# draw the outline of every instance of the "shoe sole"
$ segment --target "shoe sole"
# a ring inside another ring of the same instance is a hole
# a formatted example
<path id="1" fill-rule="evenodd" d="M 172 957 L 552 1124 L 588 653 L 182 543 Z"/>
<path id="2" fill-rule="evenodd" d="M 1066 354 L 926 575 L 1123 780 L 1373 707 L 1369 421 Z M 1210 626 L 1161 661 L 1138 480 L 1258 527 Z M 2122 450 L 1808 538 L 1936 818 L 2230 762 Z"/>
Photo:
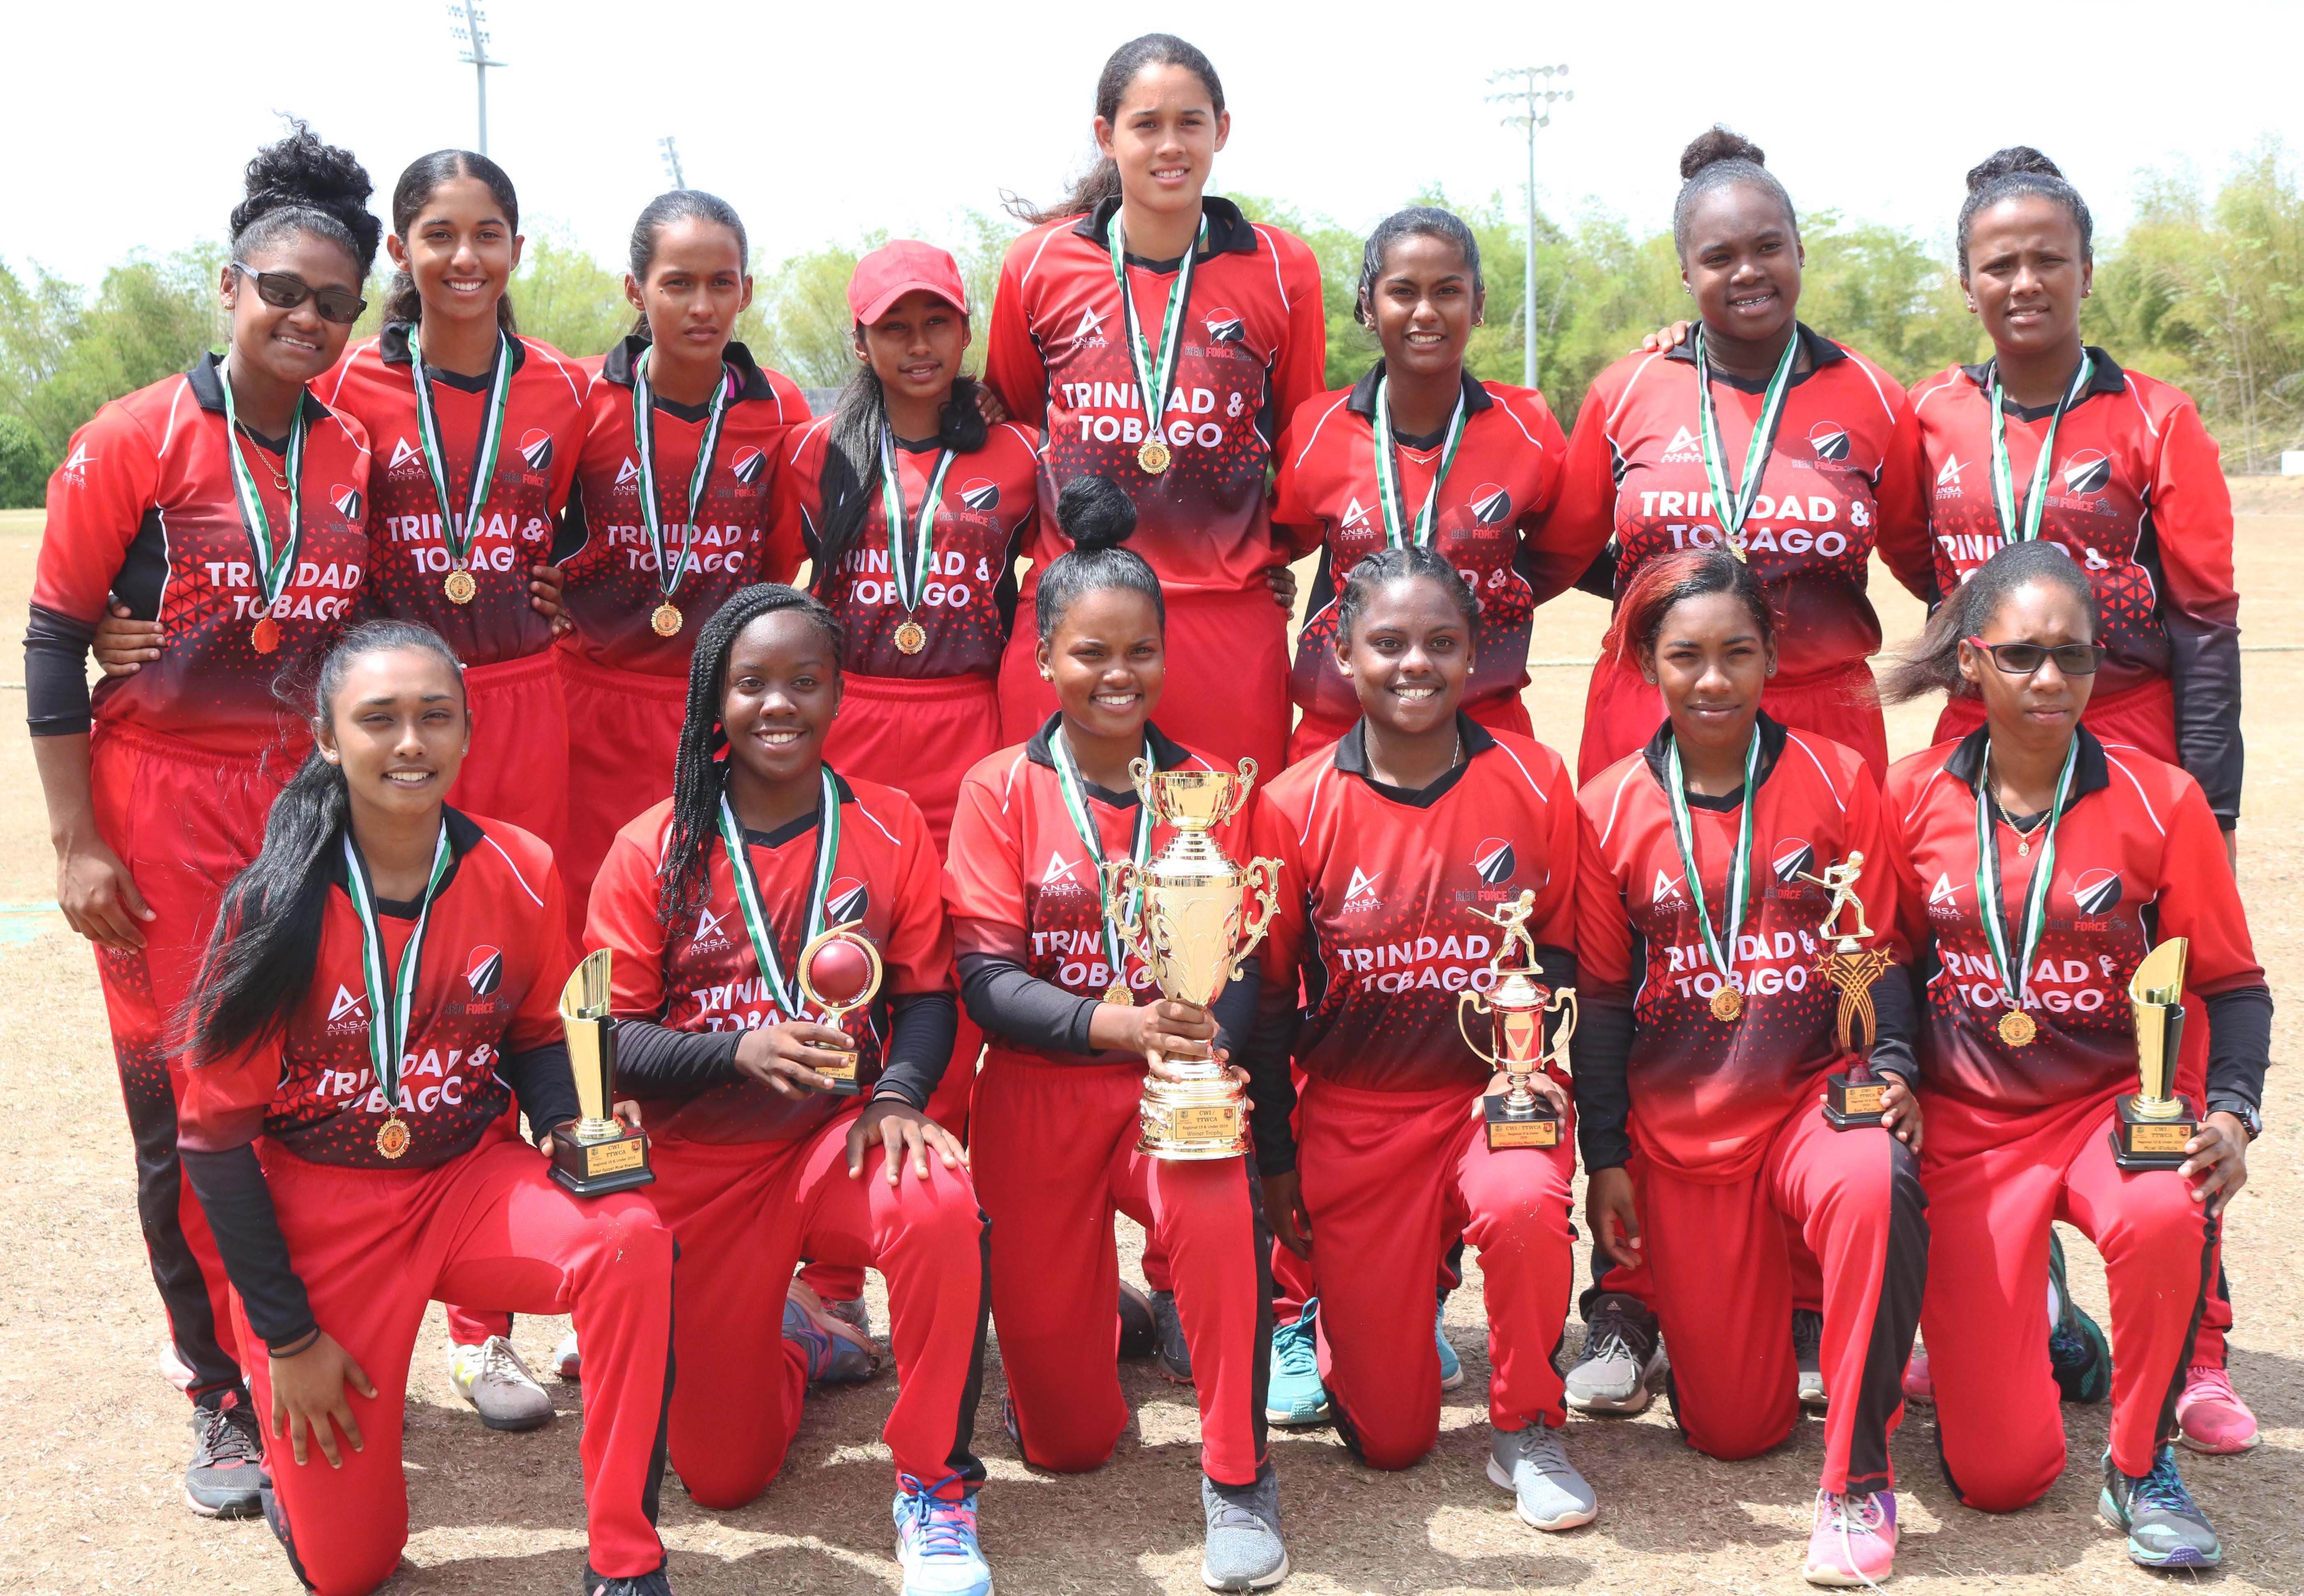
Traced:
<path id="1" fill-rule="evenodd" d="M 1829 1406 L 1829 1393 L 1825 1391 L 1811 1392 L 1804 1389 L 1798 1394 L 1799 1406 L 1814 1413 L 1825 1411 Z"/>
<path id="2" fill-rule="evenodd" d="M 556 1411 L 547 1410 L 538 1417 L 508 1419 L 493 1417 L 478 1410 L 476 1406 L 476 1415 L 484 1427 L 499 1432 L 523 1432 L 541 1429 L 550 1424 L 556 1416 Z"/>
<path id="3" fill-rule="evenodd" d="M 1593 1414 L 1631 1416 L 1643 1413 L 1653 1400 L 1653 1392 L 1643 1383 L 1629 1397 L 1620 1400 L 1610 1397 L 1569 1392 L 1563 1396 L 1564 1404 L 1573 1411 Z"/>
<path id="4" fill-rule="evenodd" d="M 1834 1568 L 1816 1568 L 1803 1566 L 1803 1580 L 1809 1584 L 1824 1588 L 1852 1588 L 1866 1587 L 1877 1588 L 1879 1582 L 1892 1576 L 1893 1569 L 1885 1570 L 1875 1579 L 1868 1579 L 1860 1575 L 1854 1575 Z"/>
<path id="5" fill-rule="evenodd" d="M 2099 1494 L 2098 1516 L 2126 1541 L 2126 1550 L 2132 1563 L 2150 1569 L 2212 1568 L 2222 1565 L 2221 1551 L 2207 1555 L 2191 1547 L 2179 1548 L 2164 1556 L 2156 1556 L 2139 1548 L 2130 1535 L 2129 1527 L 2118 1515 L 2106 1490 Z"/>
<path id="6" fill-rule="evenodd" d="M 1508 1474 L 1502 1474 L 1492 1456 L 1487 1462 L 1487 1474 L 1492 1483 L 1515 1495 L 1516 1516 L 1529 1526 L 1546 1533 L 1556 1533 L 1594 1523 L 1599 1514 L 1597 1505 L 1579 1516 L 1573 1512 L 1550 1521 L 1540 1520 L 1529 1515 L 1523 1505 L 1519 1503 L 1517 1490 Z"/>
<path id="7" fill-rule="evenodd" d="M 1265 1411 L 1266 1421 L 1271 1424 L 1286 1428 L 1317 1426 L 1333 1423 L 1334 1414 L 1333 1405 L 1326 1405 L 1311 1414 L 1299 1414 L 1293 1410 L 1277 1410 L 1268 1407 Z"/>
<path id="8" fill-rule="evenodd" d="M 197 1499 L 187 1485 L 183 1492 L 186 1506 L 197 1515 L 208 1519 L 226 1520 L 261 1516 L 261 1496 L 251 1492 L 244 1500 L 218 1505 L 205 1504 Z"/>
<path id="9" fill-rule="evenodd" d="M 1444 1375 L 1440 1382 L 1440 1389 L 1444 1391 L 1453 1391 L 1461 1388 L 1465 1382 L 1465 1375 L 1461 1366 L 1453 1377 Z"/>
<path id="10" fill-rule="evenodd" d="M 2180 1432 L 2178 1440 L 2189 1449 L 2198 1454 L 2207 1456 L 2238 1456 L 2256 1449 L 2261 1442 L 2261 1431 L 2251 1432 L 2245 1440 L 2233 1445 L 2209 1445 L 2195 1440 L 2190 1434 Z"/>
<path id="11" fill-rule="evenodd" d="M 1292 1570 L 1288 1558 L 1283 1550 L 1283 1559 L 1277 1569 L 1268 1575 L 1256 1578 L 1244 1584 L 1220 1581 L 1211 1574 L 1205 1561 L 1200 1574 L 1204 1585 L 1212 1591 L 1258 1591 L 1273 1588 L 1286 1580 Z"/>
<path id="12" fill-rule="evenodd" d="M 1155 1363 L 1156 1371 L 1161 1378 L 1173 1383 L 1188 1387 L 1195 1384 L 1194 1377 L 1189 1368 L 1179 1374 L 1165 1358 L 1156 1358 Z"/>

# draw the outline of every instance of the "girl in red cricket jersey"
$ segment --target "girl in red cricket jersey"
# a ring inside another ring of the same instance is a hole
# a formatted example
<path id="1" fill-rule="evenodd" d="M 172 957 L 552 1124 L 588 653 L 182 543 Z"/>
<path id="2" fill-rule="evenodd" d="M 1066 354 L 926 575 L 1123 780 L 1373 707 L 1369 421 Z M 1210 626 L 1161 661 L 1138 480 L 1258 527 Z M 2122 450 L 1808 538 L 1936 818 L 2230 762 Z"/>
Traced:
<path id="1" fill-rule="evenodd" d="M 1800 1413 L 1794 1346 L 1784 1331 L 1802 1288 L 1796 1248 L 1821 1262 L 1821 1371 L 1833 1395 L 1805 1577 L 1825 1586 L 1875 1583 L 1891 1573 L 1898 1526 L 1888 1437 L 1902 1415 L 1902 1382 L 1928 1271 L 1928 1227 L 1919 1178 L 1913 1013 L 1877 786 L 1857 752 L 1766 714 L 1765 687 L 1777 659 L 1776 619 L 1757 572 L 1709 548 L 1662 554 L 1635 574 L 1605 646 L 1659 690 L 1668 715 L 1646 745 L 1584 784 L 1580 800 L 1597 841 L 1582 893 L 1582 1020 L 1575 1038 L 1575 1080 L 1595 1248 L 1629 1269 L 1647 1263 L 1655 1309 L 1673 1354 L 1675 1419 L 1691 1445 L 1717 1458 L 1749 1458 L 1784 1440 Z M 1834 937 L 1855 928 L 1887 960 L 1870 990 L 1878 1022 L 1869 1060 L 1885 1079 L 1884 1128 L 1834 1128 L 1818 1109 L 1825 1074 L 1849 1068 L 1836 1038 L 1840 998 L 1817 970 L 1830 902 L 1818 877 L 1842 864 L 1859 867 L 1854 904 L 1834 917 Z"/>
<path id="2" fill-rule="evenodd" d="M 1197 1389 L 1207 1534 L 1202 1576 L 1214 1590 L 1268 1590 L 1287 1576 L 1275 1474 L 1266 1448 L 1264 1407 L 1271 1326 L 1270 1246 L 1241 1161 L 1158 1161 L 1137 1147 L 1143 1068 L 1173 1077 L 1172 1060 L 1227 1056 L 1224 1037 L 1247 1037 L 1258 992 L 1253 956 L 1208 1011 L 1161 997 L 1105 913 L 1100 864 L 1116 854 L 1146 862 L 1168 839 L 1132 790 L 1131 761 L 1161 770 L 1222 768 L 1170 739 L 1149 719 L 1165 688 L 1164 598 L 1151 566 L 1122 546 L 1135 521 L 1126 493 L 1106 477 L 1068 482 L 1056 508 L 1070 549 L 1041 573 L 1038 671 L 1053 684 L 1061 708 L 1026 742 L 980 762 L 961 785 L 945 878 L 965 1004 L 991 1040 L 978 1085 L 970 1162 L 991 1229 L 993 1299 L 1011 1393 L 1007 1423 L 1028 1463 L 1069 1474 L 1103 1464 L 1129 1420 L 1114 1360 L 1120 1332 L 1114 1211 L 1136 1218 L 1166 1254 Z M 1258 1087 L 1255 1133 L 1258 1149 L 1286 1146 L 1285 1083 Z M 1236 816 L 1216 834 L 1232 857 L 1246 857 L 1246 823 Z"/>
<path id="3" fill-rule="evenodd" d="M 802 1254 L 886 1276 L 901 1388 L 883 1435 L 895 1457 L 897 1548 L 908 1593 L 966 1596 L 992 1588 L 976 1539 L 976 1492 L 986 1474 L 970 1450 L 987 1304 L 984 1224 L 957 1142 L 922 1112 L 951 1054 L 956 1004 L 936 857 L 919 811 L 901 791 L 834 772 L 821 750 L 844 697 L 842 627 L 823 605 L 788 587 L 759 584 L 733 594 L 699 631 L 673 795 L 622 829 L 591 897 L 589 941 L 611 950 L 623 1081 L 642 1102 L 654 1138 L 656 1205 L 680 1243 L 676 1355 L 683 1377 L 670 1406 L 670 1455 L 691 1497 L 715 1510 L 742 1507 L 776 1476 L 799 1421 L 806 1382 L 835 1360 L 871 1360 L 870 1343 L 826 1313 L 791 1277 Z M 846 924 L 877 947 L 886 975 L 877 1000 L 834 1026 L 812 1018 L 800 961 L 818 933 Z M 822 1068 L 839 1064 L 845 1047 L 863 1095 L 838 1096 Z"/>
<path id="4" fill-rule="evenodd" d="M 573 963 L 561 888 L 545 844 L 519 828 L 448 807 L 471 729 L 458 660 L 437 635 L 407 622 L 371 621 L 350 631 L 322 661 L 310 713 L 317 747 L 272 806 L 260 852 L 228 891 L 184 1013 L 189 1060 L 182 1092 L 183 1162 L 224 1258 L 239 1345 L 269 1351 L 251 1367 L 256 1410 L 269 1416 L 265 1510 L 298 1578 L 325 1596 L 360 1596 L 393 1574 L 408 1535 L 401 1435 L 409 1361 L 429 1298 L 496 1301 L 538 1314 L 572 1313 L 591 1348 L 581 1448 L 589 1534 L 588 1596 L 665 1596 L 665 1553 L 654 1525 L 668 1385 L 673 1240 L 643 1193 L 574 1197 L 512 1129 L 516 1107 L 546 1147 L 580 1112 L 557 1007 Z"/>
<path id="5" fill-rule="evenodd" d="M 1472 329 L 1480 324 L 1485 293 L 1477 242 L 1462 220 L 1444 210 L 1418 206 L 1389 216 L 1367 241 L 1355 316 L 1376 333 L 1383 356 L 1356 384 L 1310 399 L 1292 417 L 1280 445 L 1272 517 L 1299 555 L 1321 551 L 1314 602 L 1298 644 L 1291 691 L 1303 715 L 1289 741 L 1292 764 L 1338 739 L 1360 714 L 1348 674 L 1336 666 L 1337 604 L 1348 575 L 1365 556 L 1387 547 L 1430 547 L 1458 570 L 1478 600 L 1484 646 L 1466 693 L 1465 712 L 1482 725 L 1529 736 L 1531 724 L 1520 699 L 1533 610 L 1570 586 L 1583 570 L 1537 539 L 1558 490 L 1566 442 L 1540 393 L 1470 377 L 1463 362 Z"/>
<path id="6" fill-rule="evenodd" d="M 1267 790 L 1255 818 L 1255 853 L 1282 861 L 1281 906 L 1270 930 L 1270 969 L 1249 1067 L 1259 1079 L 1287 1080 L 1291 1054 L 1304 1075 L 1292 1162 L 1258 1152 L 1266 1212 L 1281 1242 L 1311 1263 L 1317 1296 L 1275 1341 L 1275 1389 L 1318 1354 L 1310 1383 L 1324 1384 L 1346 1444 L 1375 1467 L 1405 1469 L 1428 1453 L 1439 1431 L 1441 1370 L 1426 1305 L 1443 1257 L 1459 1236 L 1479 1250 L 1490 1324 L 1489 1480 L 1515 1492 L 1519 1516 L 1541 1531 L 1589 1524 L 1598 1503 L 1563 1446 L 1563 1381 L 1551 1359 L 1571 1287 L 1573 1147 L 1491 1149 L 1480 1100 L 1504 1087 L 1459 1036 L 1457 996 L 1481 987 L 1500 942 L 1494 916 L 1518 900 L 1546 984 L 1577 986 L 1576 891 L 1587 832 L 1563 762 L 1552 750 L 1511 730 L 1491 732 L 1461 710 L 1481 629 L 1479 606 L 1454 566 L 1429 546 L 1383 548 L 1354 567 L 1335 602 L 1330 657 L 1350 676 L 1362 714 L 1337 742 L 1293 766 Z M 1565 1118 L 1567 1089 L 1546 1072 L 1534 1084 Z M 1297 1011 L 1299 973 L 1310 1004 Z"/>
<path id="7" fill-rule="evenodd" d="M 1886 790 L 1908 933 L 1927 974 L 1927 1136 L 1922 1161 L 1935 1242 L 1924 1322 L 1946 1474 L 1968 1505 L 2003 1512 L 2037 1499 L 2061 1474 L 2066 1452 L 2041 1311 L 2053 1220 L 2073 1224 L 2103 1253 L 2111 1296 L 2113 1414 L 2099 1511 L 2127 1535 L 2130 1556 L 2148 1567 L 2211 1566 L 2222 1558 L 2216 1534 L 2186 1491 L 2171 1448 L 2176 1403 L 2217 1267 L 2224 1209 L 2245 1180 L 2269 1049 L 2271 1001 L 2214 813 L 2190 775 L 2130 747 L 2105 743 L 2081 722 L 2099 663 L 2094 583 L 2060 545 L 2042 541 L 2009 544 L 1949 595 L 1885 688 L 1892 699 L 1960 686 L 1982 698 L 1986 725 L 1897 764 Z M 2205 1013 L 2207 1058 L 2189 1099 L 2199 1122 L 2180 1170 L 2122 1170 L 2113 1161 L 2113 1098 L 2138 1090 L 2139 1065 L 2128 987 L 2147 951 L 2175 937 L 2190 940 L 2185 986 Z"/>
<path id="8" fill-rule="evenodd" d="M 1249 221 L 1232 202 L 1203 193 L 1231 127 L 1220 80 L 1204 54 L 1173 35 L 1149 34 L 1120 46 L 1097 79 L 1094 129 L 1100 161 L 1061 206 L 1026 216 L 1033 225 L 1007 252 L 993 310 L 986 379 L 1017 418 L 1043 431 L 1039 533 L 1001 678 L 1003 734 L 1011 742 L 1026 739 L 1055 706 L 1037 672 L 1032 606 L 1041 571 L 1065 548 L 1053 514 L 1060 485 L 1092 473 L 1125 484 L 1144 526 L 1139 553 L 1160 577 L 1171 618 L 1178 676 L 1168 705 L 1182 739 L 1228 762 L 1251 755 L 1266 772 L 1281 768 L 1290 728 L 1285 629 L 1294 588 L 1267 522 L 1266 468 L 1282 423 L 1323 388 L 1326 352 L 1320 275 L 1311 251 L 1290 233 Z"/>
<path id="9" fill-rule="evenodd" d="M 233 210 L 220 295 L 232 323 L 227 352 L 106 406 L 78 433 L 50 483 L 25 646 L 30 728 L 58 858 L 57 901 L 72 929 L 93 942 L 136 1152 L 138 1205 L 153 1271 L 169 1321 L 173 1375 L 196 1405 L 185 1499 L 199 1514 L 238 1517 L 257 1512 L 260 1448 L 225 1305 L 225 1281 L 208 1226 L 180 1176 L 177 1105 L 183 1064 L 166 1025 L 185 996 L 223 887 L 256 852 L 267 811 L 308 745 L 309 733 L 274 702 L 275 679 L 317 658 L 354 607 L 368 562 L 364 518 L 371 486 L 368 434 L 310 392 L 344 346 L 381 230 L 364 205 L 372 185 L 358 162 L 298 124 L 294 135 L 259 152 L 248 166 L 246 198 Z M 164 660 L 89 690 L 84 661 L 112 595 L 130 615 L 166 627 L 177 639 Z"/>
<path id="10" fill-rule="evenodd" d="M 1866 567 L 1876 543 L 1901 579 L 1920 590 L 1927 524 L 1916 432 L 1903 390 L 1874 363 L 1796 321 L 1803 254 L 1792 206 L 1755 145 L 1716 127 L 1684 151 L 1673 227 L 1685 285 L 1701 314 L 1696 335 L 1676 342 L 1685 323 L 1600 374 L 1579 413 L 1554 527 L 1588 561 L 1607 548 L 1614 572 L 1605 590 L 1622 595 L 1642 564 L 1671 550 L 1722 546 L 1754 566 L 1781 631 L 1780 670 L 1767 688 L 1767 709 L 1778 722 L 1854 747 L 1880 776 L 1887 766 L 1885 734 L 1866 657 L 1880 645 L 1879 623 L 1866 594 Z M 1592 674 L 1579 760 L 1580 782 L 1635 750 L 1659 712 L 1656 690 L 1627 659 L 1603 655 Z"/>

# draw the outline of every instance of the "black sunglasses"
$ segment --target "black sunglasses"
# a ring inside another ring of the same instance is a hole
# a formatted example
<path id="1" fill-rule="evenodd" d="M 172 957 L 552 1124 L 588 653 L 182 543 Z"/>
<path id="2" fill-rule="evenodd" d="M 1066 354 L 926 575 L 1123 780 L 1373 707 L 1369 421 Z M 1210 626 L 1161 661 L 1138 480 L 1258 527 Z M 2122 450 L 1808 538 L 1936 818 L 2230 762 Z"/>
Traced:
<path id="1" fill-rule="evenodd" d="M 366 300 L 352 291 L 333 287 L 315 289 L 292 274 L 258 271 L 235 261 L 233 268 L 253 281 L 258 298 L 267 304 L 281 309 L 293 309 L 310 299 L 322 319 L 339 325 L 356 322 L 366 308 Z"/>
<path id="2" fill-rule="evenodd" d="M 1969 646 L 1988 654 L 2000 671 L 2025 676 L 2036 672 L 2046 660 L 2053 657 L 2061 673 L 2070 676 L 2090 675 L 2097 671 L 2105 651 L 2094 644 L 2068 644 L 2053 647 L 2027 642 L 1988 644 L 1974 637 L 1966 639 Z"/>

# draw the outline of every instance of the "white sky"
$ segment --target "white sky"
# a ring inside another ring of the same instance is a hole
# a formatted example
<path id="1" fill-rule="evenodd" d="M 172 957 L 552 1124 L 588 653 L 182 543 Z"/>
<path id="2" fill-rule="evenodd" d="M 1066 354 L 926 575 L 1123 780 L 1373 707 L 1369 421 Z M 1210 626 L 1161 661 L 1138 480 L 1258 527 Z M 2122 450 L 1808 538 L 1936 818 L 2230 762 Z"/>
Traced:
<path id="1" fill-rule="evenodd" d="M 1539 193 L 1552 209 L 1594 198 L 1645 228 L 1667 218 L 1678 149 L 1715 118 L 1756 139 L 1803 210 L 1828 207 L 1947 236 L 1967 166 L 2000 144 L 2031 141 L 2063 163 L 2111 232 L 2123 223 L 2139 170 L 2185 163 L 2211 179 L 2266 132 L 2304 156 L 2304 102 L 2294 88 L 2304 4 L 2253 3 L 1812 5 L 1463 4 L 1446 5 L 1180 4 L 1145 9 L 1065 5 L 599 4 L 597 0 L 490 0 L 491 47 L 512 65 L 489 74 L 490 149 L 519 185 L 529 232 L 553 222 L 611 262 L 638 207 L 667 184 L 656 139 L 676 135 L 690 184 L 720 192 L 745 215 L 760 263 L 877 226 L 939 241 L 960 207 L 995 207 L 1002 186 L 1048 199 L 1086 156 L 1095 72 L 1131 32 L 1165 28 L 1199 43 L 1223 74 L 1235 124 L 1216 182 L 1364 226 L 1435 179 L 1462 198 L 1520 190 L 1525 147 L 1482 100 L 1493 68 L 1568 62 L 1576 95 L 1539 138 Z M 416 154 L 474 139 L 473 72 L 457 63 L 441 0 L 327 0 L 275 8 L 121 0 L 101 8 L 51 3 L 11 8 L 8 88 L 0 100 L 0 257 L 89 281 L 132 248 L 164 250 L 222 232 L 247 155 L 292 110 L 360 156 L 377 179 L 381 216 L 394 176 Z"/>

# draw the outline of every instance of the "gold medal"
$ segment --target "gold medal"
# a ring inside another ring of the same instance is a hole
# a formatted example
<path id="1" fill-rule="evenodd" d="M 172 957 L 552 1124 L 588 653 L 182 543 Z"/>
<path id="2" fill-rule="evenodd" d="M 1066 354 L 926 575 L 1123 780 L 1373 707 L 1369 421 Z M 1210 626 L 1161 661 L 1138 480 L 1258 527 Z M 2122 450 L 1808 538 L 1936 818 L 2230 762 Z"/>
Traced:
<path id="1" fill-rule="evenodd" d="M 396 1161 L 404 1155 L 411 1143 L 410 1127 L 394 1111 L 377 1132 L 375 1145 L 380 1155 L 388 1161 Z"/>
<path id="2" fill-rule="evenodd" d="M 1148 475 L 1157 476 L 1168 469 L 1172 460 L 1172 454 L 1169 445 L 1157 436 L 1144 441 L 1139 448 L 1137 458 L 1139 468 Z"/>
<path id="3" fill-rule="evenodd" d="M 1997 1024 L 1997 1029 L 2002 1041 L 2012 1047 L 2022 1047 L 2033 1043 L 2037 1034 L 2037 1026 L 2033 1019 L 2022 1011 L 2012 1009 L 2003 1014 Z"/>
<path id="4" fill-rule="evenodd" d="M 253 648 L 260 654 L 270 654 L 279 647 L 280 633 L 276 621 L 267 614 L 258 621 L 251 630 L 250 639 Z"/>
<path id="5" fill-rule="evenodd" d="M 650 622 L 653 629 L 658 636 L 669 638 L 678 635 L 683 625 L 683 613 L 673 604 L 667 601 L 661 604 L 651 612 Z"/>
<path id="6" fill-rule="evenodd" d="M 1131 990 L 1124 981 L 1115 981 L 1108 986 L 1104 995 L 1104 1001 L 1122 1006 L 1133 1006 L 1134 1001 Z"/>
<path id="7" fill-rule="evenodd" d="M 926 630 L 914 620 L 907 619 L 896 628 L 894 639 L 897 648 L 906 655 L 917 655 L 925 648 L 928 639 Z"/>
<path id="8" fill-rule="evenodd" d="M 1715 1020 L 1724 1024 L 1736 1022 L 1744 1011 L 1744 1001 L 1741 994 L 1732 986 L 1723 984 L 1713 995 L 1709 1001 L 1710 1010 Z"/>
<path id="9" fill-rule="evenodd" d="M 461 605 L 471 604 L 477 594 L 478 587 L 476 579 L 469 570 L 460 569 L 450 572 L 445 579 L 444 587 L 446 595 L 452 603 Z"/>

